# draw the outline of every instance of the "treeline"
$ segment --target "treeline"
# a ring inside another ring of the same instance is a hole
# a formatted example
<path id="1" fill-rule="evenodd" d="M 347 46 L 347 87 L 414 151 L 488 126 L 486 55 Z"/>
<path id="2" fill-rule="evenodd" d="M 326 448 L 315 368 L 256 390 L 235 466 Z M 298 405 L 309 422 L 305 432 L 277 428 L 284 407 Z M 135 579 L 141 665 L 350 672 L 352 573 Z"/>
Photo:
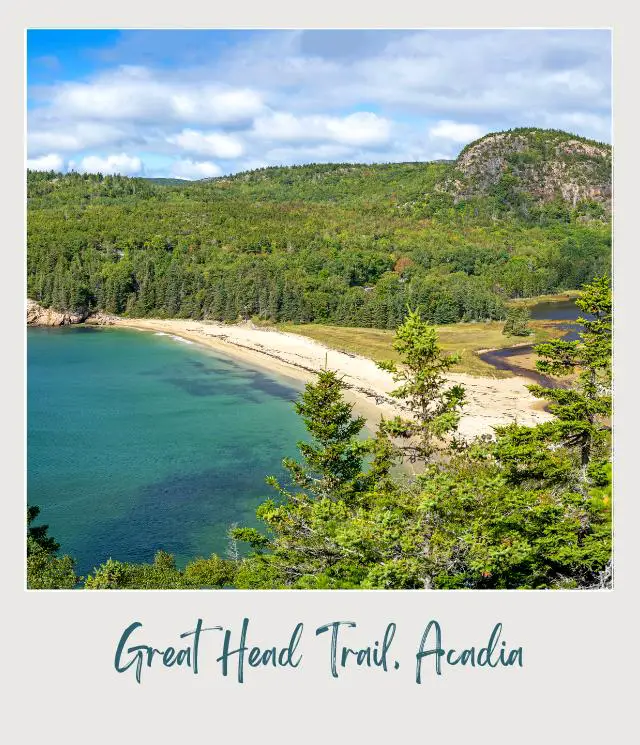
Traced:
<path id="1" fill-rule="evenodd" d="M 459 201 L 437 189 L 451 165 L 410 163 L 373 166 L 333 165 L 267 169 L 222 179 L 176 185 L 114 176 L 28 172 L 28 222 L 27 287 L 30 298 L 62 310 L 95 309 L 134 316 L 177 316 L 231 321 L 256 316 L 264 320 L 300 323 L 317 321 L 340 325 L 394 328 L 401 322 L 406 306 L 420 307 L 425 318 L 433 323 L 505 318 L 505 300 L 576 288 L 595 275 L 610 271 L 610 224 L 597 213 L 598 205 L 557 203 L 538 206 L 536 213 L 521 214 L 498 195 Z"/>
<path id="2" fill-rule="evenodd" d="M 535 396 L 548 400 L 553 419 L 531 428 L 514 424 L 497 429 L 495 439 L 481 438 L 466 442 L 458 433 L 458 423 L 467 399 L 463 386 L 446 384 L 445 374 L 457 359 L 440 351 L 436 331 L 416 312 L 410 312 L 396 333 L 395 347 L 402 364 L 380 363 L 399 384 L 392 394 L 404 404 L 409 416 L 382 420 L 375 435 L 362 440 L 363 418 L 353 416 L 352 406 L 343 400 L 341 379 L 330 370 L 321 371 L 316 382 L 308 384 L 296 405 L 311 438 L 299 444 L 300 460 L 285 459 L 290 478 L 286 484 L 268 478 L 275 495 L 257 509 L 265 530 L 231 528 L 229 556 L 196 559 L 180 570 L 170 555 L 160 551 L 152 564 L 127 564 L 112 558 L 97 568 L 83 581 L 88 589 L 230 587 L 249 589 L 348 589 L 352 588 L 427 589 L 603 588 L 611 586 L 611 288 L 605 276 L 587 285 L 576 304 L 590 319 L 581 319 L 583 330 L 576 341 L 557 340 L 537 346 L 539 371 L 566 379 L 565 388 L 528 387 Z M 47 536 L 46 526 L 33 527 L 34 509 L 28 511 L 28 585 L 32 588 L 75 587 L 80 582 L 70 556 L 57 557 L 57 543 Z M 405 460 L 422 465 L 422 473 L 410 480 L 394 477 L 393 466 Z M 241 557 L 240 541 L 251 547 L 248 555 Z"/>

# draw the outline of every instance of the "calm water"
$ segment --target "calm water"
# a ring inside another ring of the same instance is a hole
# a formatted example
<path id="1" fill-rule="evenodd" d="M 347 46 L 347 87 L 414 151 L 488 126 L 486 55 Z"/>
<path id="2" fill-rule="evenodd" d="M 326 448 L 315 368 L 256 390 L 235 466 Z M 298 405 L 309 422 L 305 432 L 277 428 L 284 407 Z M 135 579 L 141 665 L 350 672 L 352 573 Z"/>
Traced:
<path id="1" fill-rule="evenodd" d="M 543 302 L 537 303 L 530 308 L 531 316 L 532 320 L 554 320 L 571 322 L 575 322 L 581 315 L 584 316 L 584 312 L 579 309 L 575 304 L 574 300 L 561 300 L 559 301 Z"/>
<path id="2" fill-rule="evenodd" d="M 549 320 L 566 322 L 559 326 L 566 332 L 562 338 L 569 341 L 578 339 L 580 327 L 575 323 L 579 317 L 591 317 L 578 308 L 573 300 L 559 300 L 561 301 L 541 302 L 530 307 L 531 320 Z M 480 354 L 480 358 L 497 369 L 510 371 L 528 378 L 547 387 L 563 387 L 563 382 L 512 363 L 510 357 L 530 353 L 533 349 L 532 345 L 521 345 L 494 350 Z"/>
<path id="3" fill-rule="evenodd" d="M 85 574 L 110 556 L 125 561 L 150 561 L 158 548 L 175 554 L 179 565 L 198 555 L 226 552 L 226 531 L 230 524 L 256 525 L 255 507 L 274 492 L 263 482 L 267 474 L 283 475 L 281 459 L 296 454 L 295 443 L 307 435 L 291 404 L 303 387 L 288 379 L 259 372 L 168 336 L 120 329 L 28 329 L 28 503 L 41 506 L 41 521 L 48 523 L 63 552 L 76 557 L 79 574 Z"/>

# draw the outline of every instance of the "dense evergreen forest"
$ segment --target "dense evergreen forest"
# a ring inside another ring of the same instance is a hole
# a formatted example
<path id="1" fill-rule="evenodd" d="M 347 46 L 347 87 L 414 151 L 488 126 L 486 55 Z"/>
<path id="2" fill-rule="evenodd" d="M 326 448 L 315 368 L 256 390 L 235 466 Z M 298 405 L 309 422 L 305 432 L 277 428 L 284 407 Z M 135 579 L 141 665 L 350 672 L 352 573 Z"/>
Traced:
<path id="1" fill-rule="evenodd" d="M 269 168 L 204 181 L 177 183 L 96 174 L 28 172 L 28 296 L 49 308 L 143 316 L 208 318 L 226 321 L 250 318 L 296 323 L 319 322 L 350 326 L 395 328 L 402 322 L 407 306 L 420 308 L 426 320 L 435 323 L 505 318 L 505 300 L 578 288 L 595 276 L 609 273 L 611 245 L 610 210 L 602 197 L 611 186 L 610 148 L 565 133 L 545 130 L 518 130 L 484 138 L 464 149 L 457 161 L 376 165 L 335 164 Z"/>

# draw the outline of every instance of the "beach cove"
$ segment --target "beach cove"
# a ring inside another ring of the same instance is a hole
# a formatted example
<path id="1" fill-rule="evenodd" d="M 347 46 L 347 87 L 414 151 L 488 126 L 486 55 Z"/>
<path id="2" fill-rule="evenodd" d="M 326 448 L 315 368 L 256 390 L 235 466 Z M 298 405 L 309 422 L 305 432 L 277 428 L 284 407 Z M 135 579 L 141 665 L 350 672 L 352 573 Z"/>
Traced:
<path id="1" fill-rule="evenodd" d="M 77 558 L 79 573 L 86 574 L 110 557 L 133 562 L 151 561 L 159 548 L 174 554 L 180 566 L 197 556 L 225 555 L 229 548 L 227 530 L 233 523 L 259 527 L 254 510 L 273 492 L 263 481 L 268 474 L 285 477 L 281 459 L 297 455 L 296 443 L 309 437 L 292 404 L 304 387 L 324 366 L 339 372 L 345 384 L 345 398 L 354 405 L 354 412 L 366 416 L 368 432 L 373 432 L 381 418 L 406 413 L 390 395 L 395 385 L 391 376 L 366 357 L 336 350 L 302 335 L 246 324 L 231 325 L 185 319 L 128 319 L 99 314 L 84 321 L 28 328 L 28 504 L 36 504 L 64 550 Z M 492 433 L 492 427 L 515 421 L 528 425 L 550 418 L 525 387 L 529 381 L 521 377 L 493 378 L 451 373 L 447 379 L 464 384 L 468 399 L 459 430 L 467 437 Z M 47 311 L 47 322 L 60 320 Z"/>
<path id="2" fill-rule="evenodd" d="M 345 396 L 353 405 L 356 412 L 366 417 L 369 427 L 374 430 L 382 416 L 387 418 L 407 412 L 389 395 L 395 386 L 392 375 L 378 368 L 374 361 L 365 357 L 336 350 L 303 336 L 270 328 L 257 327 L 250 323 L 235 325 L 187 319 L 126 318 L 111 316 L 99 316 L 86 322 L 163 333 L 197 343 L 250 365 L 305 383 L 314 379 L 316 373 L 326 366 L 340 374 L 346 387 Z M 461 373 L 450 373 L 446 378 L 453 384 L 463 384 L 468 398 L 460 422 L 460 434 L 469 438 L 492 433 L 495 426 L 502 426 L 515 421 L 523 425 L 534 425 L 550 419 L 550 415 L 543 410 L 541 401 L 533 396 L 526 387 L 531 381 L 521 375 L 503 378 L 482 377 Z"/>

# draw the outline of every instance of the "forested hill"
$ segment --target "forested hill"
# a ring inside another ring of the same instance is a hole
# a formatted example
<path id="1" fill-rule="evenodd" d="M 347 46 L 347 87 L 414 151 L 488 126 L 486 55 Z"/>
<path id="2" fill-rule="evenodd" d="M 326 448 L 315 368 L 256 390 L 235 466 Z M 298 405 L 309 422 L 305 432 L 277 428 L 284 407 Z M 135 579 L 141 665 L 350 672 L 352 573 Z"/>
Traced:
<path id="1" fill-rule="evenodd" d="M 490 134 L 464 148 L 456 162 L 453 177 L 448 184 L 458 199 L 467 199 L 475 195 L 497 196 L 509 202 L 525 216 L 529 208 L 535 209 L 537 204 L 558 201 L 569 203 L 575 208 L 578 204 L 589 205 L 587 213 L 597 217 L 611 212 L 611 181 L 612 167 L 610 146 L 552 130 L 521 129 L 508 132 Z"/>
<path id="2" fill-rule="evenodd" d="M 248 317 L 297 322 L 319 321 L 354 326 L 396 327 L 408 306 L 420 306 L 424 316 L 436 323 L 504 317 L 504 300 L 577 288 L 597 274 L 608 273 L 610 262 L 611 147 L 558 131 L 523 129 L 489 135 L 466 147 L 455 162 L 366 165 L 339 164 L 268 168 L 210 180 L 180 183 L 114 176 L 28 172 L 28 295 L 42 304 L 64 310 L 87 308 L 134 315 L 206 317 L 230 321 Z"/>

